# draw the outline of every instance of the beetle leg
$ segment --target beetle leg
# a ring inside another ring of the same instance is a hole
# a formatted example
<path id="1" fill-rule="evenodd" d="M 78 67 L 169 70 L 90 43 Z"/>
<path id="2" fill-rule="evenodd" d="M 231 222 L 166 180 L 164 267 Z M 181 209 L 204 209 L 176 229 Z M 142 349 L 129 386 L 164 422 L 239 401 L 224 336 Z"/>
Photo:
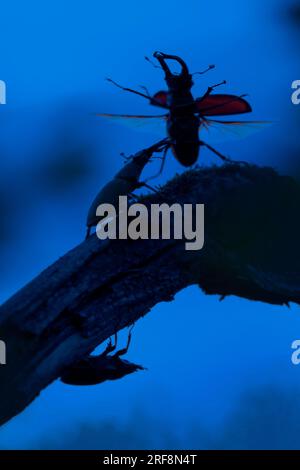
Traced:
<path id="1" fill-rule="evenodd" d="M 107 345 L 105 349 L 101 354 L 101 356 L 105 356 L 112 352 L 116 349 L 117 343 L 117 334 L 116 332 L 114 336 L 115 340 L 113 345 L 112 342 L 111 337 L 109 340 Z"/>
<path id="2" fill-rule="evenodd" d="M 124 164 L 127 164 L 132 158 L 131 154 L 130 156 L 127 155 L 123 152 L 121 152 L 120 155 L 123 159 L 124 160 Z"/>
<path id="3" fill-rule="evenodd" d="M 247 161 L 233 160 L 230 158 L 225 156 L 208 144 L 202 141 L 199 141 L 200 145 L 202 145 L 206 147 L 218 156 L 224 161 L 228 163 L 241 164 L 245 165 L 249 165 L 249 163 Z"/>
<path id="4" fill-rule="evenodd" d="M 138 202 L 139 202 L 139 197 L 133 193 L 129 193 L 128 196 L 130 196 L 130 199 L 131 197 L 133 201 Z"/>
<path id="5" fill-rule="evenodd" d="M 153 187 L 144 182 L 143 184 L 142 182 L 142 185 L 155 193 L 158 193 L 158 191 Z"/>
<path id="6" fill-rule="evenodd" d="M 137 186 L 137 190 L 139 188 L 145 187 L 150 190 L 156 193 L 158 192 L 155 188 L 150 185 L 149 185 L 145 182 L 138 182 Z"/>
<path id="7" fill-rule="evenodd" d="M 145 180 L 145 183 L 149 183 L 147 182 L 150 181 L 158 177 L 162 172 L 163 171 L 166 159 L 167 152 L 169 148 L 170 144 L 167 144 L 164 150 L 163 157 L 162 155 L 162 160 L 159 171 L 157 173 L 150 177 Z"/>
<path id="8" fill-rule="evenodd" d="M 225 156 L 208 144 L 203 141 L 199 141 L 199 144 L 204 146 L 206 147 L 224 161 L 227 162 L 232 162 L 232 160 L 228 157 Z"/>
<path id="9" fill-rule="evenodd" d="M 150 96 L 148 96 L 148 95 L 132 89 L 130 88 L 124 87 L 119 84 L 113 80 L 109 78 L 106 79 L 106 80 L 112 83 L 119 88 L 124 91 L 126 91 L 130 92 L 147 99 L 153 103 L 159 106 L 161 106 L 161 103 Z"/>
<path id="10" fill-rule="evenodd" d="M 132 337 L 132 333 L 131 333 L 134 326 L 134 323 L 130 328 L 128 336 L 127 343 L 126 347 L 120 350 L 115 353 L 115 356 L 120 357 L 118 356 L 125 355 L 127 353 L 131 342 Z"/>

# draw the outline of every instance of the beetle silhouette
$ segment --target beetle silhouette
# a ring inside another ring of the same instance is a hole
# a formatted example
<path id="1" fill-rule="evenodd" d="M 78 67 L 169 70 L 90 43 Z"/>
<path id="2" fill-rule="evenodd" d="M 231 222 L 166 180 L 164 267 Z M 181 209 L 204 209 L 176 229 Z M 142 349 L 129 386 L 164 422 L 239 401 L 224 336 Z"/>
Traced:
<path id="1" fill-rule="evenodd" d="M 133 197 L 133 193 L 137 188 L 146 187 L 154 191 L 156 190 L 150 186 L 145 182 L 138 181 L 142 172 L 147 163 L 151 160 L 154 152 L 161 152 L 168 144 L 168 139 L 163 139 L 155 144 L 139 152 L 132 156 L 127 158 L 127 162 L 123 167 L 98 193 L 92 203 L 89 209 L 86 222 L 87 228 L 86 238 L 89 238 L 92 227 L 97 225 L 101 218 L 96 215 L 98 206 L 104 203 L 108 203 L 116 207 L 118 203 L 118 198 L 123 195 Z"/>
<path id="2" fill-rule="evenodd" d="M 99 355 L 93 356 L 89 356 L 79 361 L 65 370 L 61 377 L 61 380 L 64 384 L 82 386 L 94 385 L 102 383 L 108 380 L 116 380 L 139 370 L 146 370 L 143 366 L 133 363 L 121 358 L 121 356 L 125 355 L 129 348 L 132 336 L 132 327 L 128 333 L 128 338 L 126 347 L 116 352 L 112 355 L 109 354 L 115 351 L 117 344 L 117 334 L 115 334 L 115 341 L 113 345 L 111 339 L 110 339 L 105 350 Z"/>
<path id="3" fill-rule="evenodd" d="M 116 120 L 128 125 L 155 124 L 165 121 L 169 143 L 164 155 L 159 173 L 152 177 L 158 176 L 162 172 L 168 147 L 170 148 L 176 159 L 185 167 L 189 167 L 195 164 L 199 156 L 200 147 L 205 146 L 224 161 L 232 161 L 199 137 L 203 131 L 226 133 L 236 137 L 259 130 L 270 123 L 265 121 L 222 121 L 208 118 L 208 116 L 225 116 L 248 113 L 252 111 L 250 104 L 244 99 L 244 95 L 238 96 L 230 94 L 212 94 L 214 89 L 226 83 L 225 81 L 209 87 L 202 97 L 194 99 L 191 90 L 194 82 L 185 62 L 177 56 L 156 51 L 153 55 L 158 61 L 165 74 L 165 80 L 168 87 L 168 91 L 159 91 L 152 96 L 148 93 L 143 93 L 120 85 L 111 79 L 107 79 L 121 89 L 135 94 L 147 99 L 153 105 L 168 110 L 167 114 L 156 116 L 134 115 L 124 115 L 101 113 L 96 115 L 109 119 Z M 181 73 L 172 73 L 166 60 L 176 61 L 181 67 Z M 206 71 L 215 67 L 210 65 Z"/>

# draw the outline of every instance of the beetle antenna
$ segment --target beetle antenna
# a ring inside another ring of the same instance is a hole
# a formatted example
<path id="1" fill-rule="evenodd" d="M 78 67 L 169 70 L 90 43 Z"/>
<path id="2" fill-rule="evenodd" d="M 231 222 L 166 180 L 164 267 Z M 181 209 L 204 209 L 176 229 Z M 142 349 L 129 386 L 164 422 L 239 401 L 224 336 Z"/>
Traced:
<path id="1" fill-rule="evenodd" d="M 161 68 L 163 67 L 159 66 L 152 61 L 149 57 L 146 56 L 144 57 L 146 61 L 150 63 L 153 67 L 159 69 L 163 69 Z"/>
<path id="2" fill-rule="evenodd" d="M 140 92 L 132 89 L 130 88 L 124 87 L 119 84 L 110 78 L 106 78 L 106 82 L 107 81 L 111 83 L 117 87 L 124 91 L 127 91 L 133 93 L 137 95 L 145 98 L 154 102 L 156 101 L 150 97 L 146 94 Z"/>
<path id="3" fill-rule="evenodd" d="M 146 94 L 147 95 L 148 95 L 150 99 L 151 97 L 149 90 L 148 91 L 147 87 L 140 85 L 140 87 Z"/>
<path id="4" fill-rule="evenodd" d="M 217 84 L 210 87 L 210 88 L 214 89 L 222 85 L 224 85 L 228 82 L 225 80 L 223 80 L 223 81 Z"/>
<path id="5" fill-rule="evenodd" d="M 191 75 L 198 75 L 196 74 L 202 75 L 211 70 L 215 68 L 215 65 L 209 65 L 208 68 L 203 71 L 199 72 L 195 72 Z"/>

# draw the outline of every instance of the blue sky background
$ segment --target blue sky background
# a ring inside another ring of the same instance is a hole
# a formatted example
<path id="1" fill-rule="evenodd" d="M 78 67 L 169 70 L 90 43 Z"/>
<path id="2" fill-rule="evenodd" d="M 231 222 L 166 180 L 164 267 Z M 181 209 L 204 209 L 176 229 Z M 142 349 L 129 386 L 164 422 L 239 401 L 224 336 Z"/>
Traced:
<path id="1" fill-rule="evenodd" d="M 0 56 L 0 78 L 7 83 L 7 106 L 0 106 L 0 256 L 1 264 L 0 297 L 1 303 L 44 268 L 84 238 L 86 211 L 95 193 L 123 164 L 119 152 L 131 153 L 153 142 L 157 136 L 104 123 L 92 116 L 92 112 L 157 113 L 145 101 L 115 88 L 103 79 L 108 76 L 130 87 L 147 86 L 154 92 L 164 87 L 163 75 L 142 58 L 157 49 L 182 56 L 192 71 L 201 70 L 213 62 L 218 68 L 203 77 L 195 76 L 194 96 L 201 95 L 208 85 L 227 79 L 226 91 L 239 94 L 248 92 L 253 109 L 252 119 L 274 119 L 272 128 L 242 141 L 218 144 L 219 149 L 233 158 L 271 165 L 283 172 L 293 173 L 295 156 L 299 155 L 298 130 L 300 110 L 291 104 L 291 81 L 300 78 L 298 53 L 299 31 L 288 15 L 289 6 L 298 2 L 282 0 L 159 1 L 100 2 L 95 0 L 38 2 L 31 0 L 23 3 L 12 0 L 1 5 Z M 148 371 L 129 376 L 117 382 L 89 388 L 73 388 L 55 382 L 22 414 L 0 429 L 0 447 L 5 448 L 238 448 L 300 448 L 300 404 L 299 393 L 300 369 L 291 364 L 291 342 L 300 337 L 300 310 L 294 304 L 290 310 L 230 297 L 220 304 L 217 297 L 207 297 L 195 286 L 178 293 L 174 302 L 157 305 L 150 314 L 136 325 L 128 358 L 147 367 Z M 183 169 L 170 156 L 160 183 Z M 203 164 L 215 163 L 214 156 L 204 151 L 200 158 Z"/>

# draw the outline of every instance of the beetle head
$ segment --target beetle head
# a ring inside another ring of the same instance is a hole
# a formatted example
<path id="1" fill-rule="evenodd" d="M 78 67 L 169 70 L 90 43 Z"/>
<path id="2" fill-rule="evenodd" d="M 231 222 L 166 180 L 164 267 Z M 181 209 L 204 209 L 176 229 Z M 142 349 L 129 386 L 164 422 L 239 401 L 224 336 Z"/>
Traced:
<path id="1" fill-rule="evenodd" d="M 174 91 L 179 90 L 186 89 L 190 90 L 193 85 L 192 76 L 189 72 L 188 68 L 185 62 L 179 57 L 174 55 L 170 55 L 162 53 L 163 52 L 156 51 L 153 55 L 158 61 L 165 73 L 165 79 L 169 88 Z M 180 64 L 181 68 L 181 72 L 178 74 L 172 73 L 169 67 L 166 62 L 166 60 L 171 60 L 175 61 Z"/>
<path id="2" fill-rule="evenodd" d="M 111 380 L 121 378 L 126 375 L 130 374 L 139 370 L 146 370 L 143 366 L 136 364 L 124 359 L 115 356 L 113 359 L 112 365 L 113 371 L 112 375 Z"/>
<path id="3" fill-rule="evenodd" d="M 100 356 L 90 356 L 78 362 L 65 370 L 61 377 L 62 382 L 69 385 L 94 385 L 99 384 L 107 380 L 116 380 L 139 370 L 146 370 L 143 366 L 125 360 L 116 355 L 109 356 L 98 355 Z"/>

